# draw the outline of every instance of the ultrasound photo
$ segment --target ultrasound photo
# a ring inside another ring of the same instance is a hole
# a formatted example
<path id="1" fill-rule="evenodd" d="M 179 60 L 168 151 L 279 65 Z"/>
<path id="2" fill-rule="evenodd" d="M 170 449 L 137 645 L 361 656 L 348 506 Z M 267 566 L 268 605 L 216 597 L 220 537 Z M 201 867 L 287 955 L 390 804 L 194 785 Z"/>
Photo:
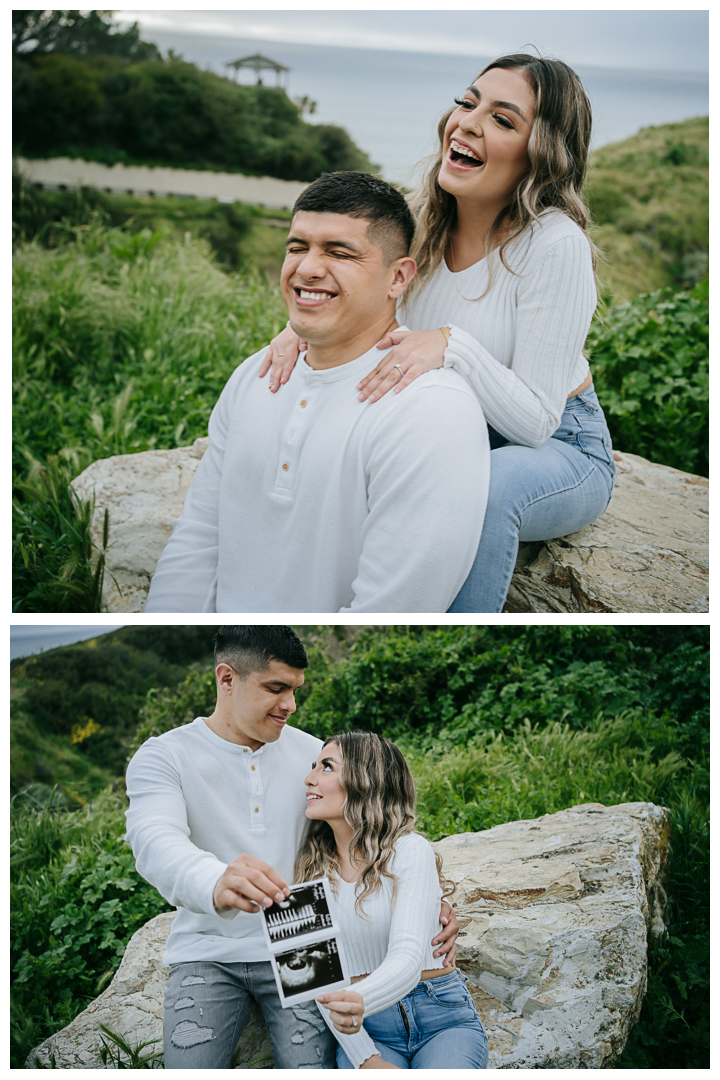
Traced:
<path id="1" fill-rule="evenodd" d="M 333 927 L 323 881 L 310 883 L 294 886 L 292 892 L 284 901 L 274 904 L 263 912 L 271 944 Z"/>
<path id="2" fill-rule="evenodd" d="M 286 999 L 291 1000 L 302 994 L 307 997 L 339 983 L 345 983 L 337 942 L 333 937 L 306 947 L 275 954 L 282 995 Z"/>

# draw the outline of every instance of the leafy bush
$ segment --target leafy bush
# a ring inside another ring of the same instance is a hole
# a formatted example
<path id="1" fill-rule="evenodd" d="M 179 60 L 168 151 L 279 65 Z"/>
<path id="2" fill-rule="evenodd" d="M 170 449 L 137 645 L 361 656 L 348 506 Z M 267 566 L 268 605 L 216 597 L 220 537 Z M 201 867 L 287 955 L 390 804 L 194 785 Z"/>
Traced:
<path id="1" fill-rule="evenodd" d="M 704 281 L 689 292 L 673 293 L 670 288 L 643 295 L 628 303 L 611 308 L 593 323 L 587 342 L 595 384 L 606 415 L 614 443 L 621 449 L 688 472 L 708 476 L 709 332 L 708 282 Z"/>
<path id="2" fill-rule="evenodd" d="M 130 936 L 148 920 L 169 906 L 135 871 L 133 855 L 124 841 L 123 799 L 118 795 L 107 794 L 91 808 L 73 813 L 53 809 L 33 810 L 14 800 L 11 821 L 11 959 L 16 998 L 13 1031 L 13 1066 L 20 1069 L 29 1050 L 54 1030 L 67 1023 L 105 987 L 116 970 Z"/>
<path id="3" fill-rule="evenodd" d="M 610 715 L 643 706 L 662 714 L 669 710 L 683 719 L 682 753 L 700 749 L 701 732 L 707 726 L 707 628 L 676 628 L 524 626 L 498 628 L 478 626 L 452 627 L 396 627 L 361 630 L 345 663 L 333 665 L 298 695 L 300 703 L 296 723 L 321 737 L 350 728 L 378 730 L 392 738 L 411 737 L 423 751 L 463 746 L 482 733 L 513 732 L 528 719 L 543 726 L 549 723 L 569 724 L 572 729 L 584 728 L 600 712 Z M 689 668 L 693 671 L 697 696 L 678 707 L 676 680 L 681 680 Z"/>
<path id="4" fill-rule="evenodd" d="M 55 247 L 65 244 L 78 227 L 102 224 L 111 228 L 120 228 L 132 235 L 148 230 L 150 237 L 173 236 L 183 242 L 185 233 L 208 242 L 219 264 L 226 270 L 246 269 L 254 235 L 263 229 L 265 214 L 260 208 L 237 202 L 222 203 L 214 199 L 186 199 L 179 197 L 158 197 L 111 194 L 91 188 L 73 191 L 43 191 L 16 173 L 13 178 L 13 244 L 36 240 L 45 247 Z M 284 232 L 275 228 L 273 237 L 284 248 Z M 284 211 L 275 210 L 273 219 L 284 216 Z"/>
<path id="5" fill-rule="evenodd" d="M 47 157 L 64 155 L 124 163 L 220 169 L 311 182 L 323 172 L 344 169 L 371 171 L 375 168 L 342 127 L 304 123 L 298 108 L 281 88 L 241 85 L 175 57 L 128 62 L 119 57 L 70 55 L 55 51 L 26 58 L 20 53 L 13 61 L 13 105 L 16 152 Z"/>

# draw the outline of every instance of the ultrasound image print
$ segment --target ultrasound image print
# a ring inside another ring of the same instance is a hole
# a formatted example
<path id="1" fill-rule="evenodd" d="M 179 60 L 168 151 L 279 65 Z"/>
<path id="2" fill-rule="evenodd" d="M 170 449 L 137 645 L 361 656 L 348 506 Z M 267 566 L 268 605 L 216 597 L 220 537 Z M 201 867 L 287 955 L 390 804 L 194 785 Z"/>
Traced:
<path id="1" fill-rule="evenodd" d="M 337 943 L 334 937 L 306 947 L 276 954 L 275 959 L 277 963 L 280 980 L 285 997 L 290 998 L 300 993 L 319 990 L 332 984 L 343 981 L 343 974 L 339 956 Z"/>
<path id="2" fill-rule="evenodd" d="M 322 881 L 293 887 L 290 895 L 283 902 L 275 903 L 264 911 L 270 941 L 274 943 L 331 927 L 332 922 Z"/>

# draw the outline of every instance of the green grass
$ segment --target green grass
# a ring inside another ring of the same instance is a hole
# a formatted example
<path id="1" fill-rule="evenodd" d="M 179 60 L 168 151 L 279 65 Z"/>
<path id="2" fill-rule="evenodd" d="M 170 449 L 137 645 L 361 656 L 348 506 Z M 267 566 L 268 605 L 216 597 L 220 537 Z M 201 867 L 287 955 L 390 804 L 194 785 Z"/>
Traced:
<path id="1" fill-rule="evenodd" d="M 205 241 L 214 254 L 216 265 L 227 271 L 266 272 L 277 279 L 284 255 L 284 241 L 291 214 L 283 209 L 269 209 L 237 202 L 227 204 L 214 199 L 183 198 L 174 196 L 133 196 L 125 194 L 111 194 L 90 188 L 73 191 L 44 191 L 13 174 L 13 241 L 15 245 L 36 240 L 44 247 L 55 248 L 66 243 L 78 228 L 98 224 L 136 234 L 145 230 L 183 242 L 187 232 L 192 239 Z"/>
<path id="2" fill-rule="evenodd" d="M 287 321 L 278 288 L 261 275 L 228 276 L 214 264 L 205 241 L 166 239 L 148 229 L 133 234 L 93 222 L 76 228 L 70 243 L 50 250 L 32 242 L 15 252 L 14 281 L 14 565 L 16 611 L 98 611 L 98 584 L 89 563 L 90 538 L 81 514 L 74 520 L 65 492 L 67 483 L 94 459 L 125 453 L 186 445 L 206 433 L 210 412 L 235 366 L 270 340 Z M 53 556 L 42 558 L 38 546 L 42 541 Z"/>
<path id="3" fill-rule="evenodd" d="M 598 149 L 592 155 L 588 181 L 585 191 L 596 226 L 592 237 L 604 255 L 597 269 L 609 300 L 620 303 L 661 288 L 690 289 L 707 275 L 709 210 L 708 117 L 700 117 L 677 123 L 645 128 L 630 138 Z"/>

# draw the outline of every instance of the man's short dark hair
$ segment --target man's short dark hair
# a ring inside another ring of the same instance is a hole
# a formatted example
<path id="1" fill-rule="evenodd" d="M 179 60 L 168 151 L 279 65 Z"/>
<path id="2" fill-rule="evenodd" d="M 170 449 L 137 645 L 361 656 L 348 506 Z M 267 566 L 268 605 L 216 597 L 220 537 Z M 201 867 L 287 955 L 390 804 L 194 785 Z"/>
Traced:
<path id="1" fill-rule="evenodd" d="M 264 626 L 242 625 L 240 626 L 222 626 L 215 635 L 215 666 L 219 663 L 227 663 L 245 680 L 251 673 L 265 671 L 271 661 L 278 660 L 293 668 L 304 669 L 308 666 L 308 658 L 305 648 L 296 633 L 288 626 Z"/>
<path id="2" fill-rule="evenodd" d="M 402 194 L 389 184 L 379 178 L 366 173 L 351 171 L 339 171 L 324 174 L 308 186 L 297 199 L 293 208 L 293 215 L 299 212 L 330 213 L 342 214 L 368 221 L 368 237 L 383 250 L 385 260 L 388 265 L 397 259 L 408 255 L 414 235 L 414 223 L 412 215 Z"/>

